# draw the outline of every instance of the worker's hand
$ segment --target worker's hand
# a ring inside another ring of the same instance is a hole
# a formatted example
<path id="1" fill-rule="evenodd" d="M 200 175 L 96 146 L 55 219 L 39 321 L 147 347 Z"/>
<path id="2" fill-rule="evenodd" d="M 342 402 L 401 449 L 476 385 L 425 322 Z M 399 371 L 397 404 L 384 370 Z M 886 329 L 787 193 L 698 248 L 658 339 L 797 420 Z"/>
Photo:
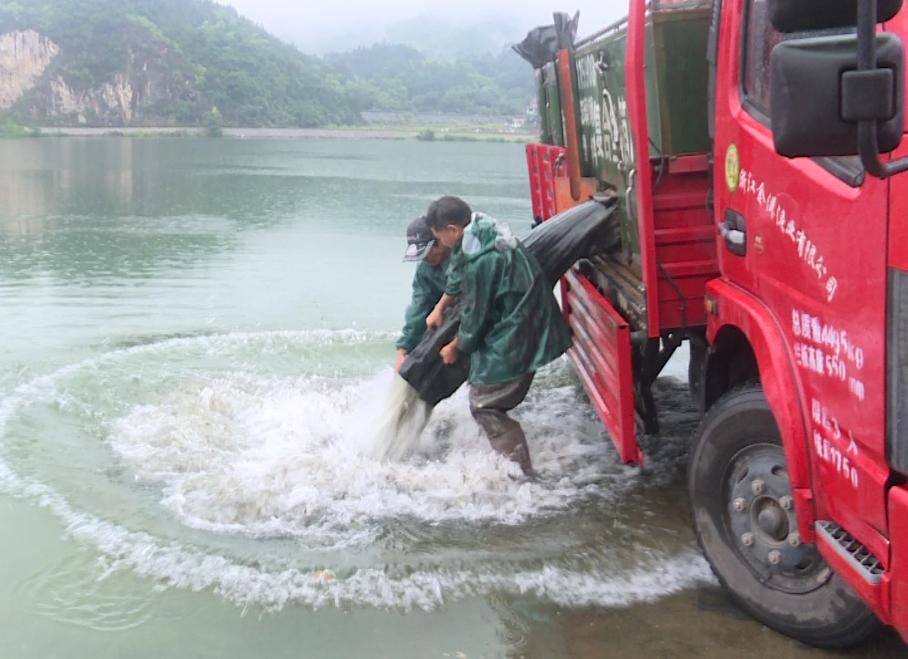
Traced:
<path id="1" fill-rule="evenodd" d="M 443 321 L 443 308 L 438 304 L 426 318 L 426 325 L 429 330 L 434 330 L 438 328 Z"/>
<path id="2" fill-rule="evenodd" d="M 395 373 L 399 373 L 400 370 L 408 354 L 407 350 L 401 349 L 398 350 L 394 369 Z"/>
<path id="3" fill-rule="evenodd" d="M 440 356 L 444 364 L 449 365 L 456 363 L 459 356 L 459 340 L 456 338 L 441 349 Z"/>

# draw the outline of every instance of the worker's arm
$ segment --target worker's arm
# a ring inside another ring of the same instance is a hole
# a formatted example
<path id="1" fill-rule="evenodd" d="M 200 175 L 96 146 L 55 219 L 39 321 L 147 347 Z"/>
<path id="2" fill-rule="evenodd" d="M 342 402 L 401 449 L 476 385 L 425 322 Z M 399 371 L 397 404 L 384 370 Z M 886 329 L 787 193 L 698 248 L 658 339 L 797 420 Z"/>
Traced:
<path id="1" fill-rule="evenodd" d="M 399 369 L 407 355 L 421 340 L 426 330 L 426 318 L 433 308 L 436 301 L 437 287 L 433 287 L 426 274 L 423 267 L 418 267 L 413 279 L 411 301 L 406 310 L 404 326 L 400 337 L 396 343 L 397 355 L 395 370 Z"/>
<path id="2" fill-rule="evenodd" d="M 445 291 L 441 299 L 426 319 L 426 324 L 429 329 L 435 329 L 440 326 L 443 321 L 443 316 L 445 309 L 452 305 L 458 298 L 461 292 L 462 282 L 463 255 L 458 248 L 450 258 L 449 264 L 446 273 L 446 278 Z"/>
<path id="3" fill-rule="evenodd" d="M 445 309 L 452 305 L 456 301 L 456 297 L 448 294 L 449 293 L 444 293 L 438 303 L 427 317 L 426 316 L 425 324 L 428 329 L 433 330 L 440 326 L 443 321 L 443 317 Z"/>

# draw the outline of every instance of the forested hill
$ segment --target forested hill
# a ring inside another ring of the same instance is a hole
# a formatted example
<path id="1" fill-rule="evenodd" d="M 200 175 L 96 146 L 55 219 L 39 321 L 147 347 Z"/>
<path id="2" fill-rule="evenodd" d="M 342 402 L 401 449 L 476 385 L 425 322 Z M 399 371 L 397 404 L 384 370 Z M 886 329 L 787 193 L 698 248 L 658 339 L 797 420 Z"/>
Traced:
<path id="1" fill-rule="evenodd" d="M 297 48 L 283 42 L 229 8 L 207 0 L 0 0 L 0 112 L 20 123 L 50 125 L 140 126 L 155 125 L 201 125 L 216 120 L 228 125 L 250 127 L 301 127 L 358 123 L 363 110 L 481 114 L 520 114 L 533 95 L 532 70 L 511 52 L 454 61 L 438 60 L 406 46 L 379 45 L 321 59 L 302 54 Z"/>
<path id="2" fill-rule="evenodd" d="M 3 0 L 0 4 L 0 67 L 13 73 L 0 77 L 0 110 L 7 110 L 18 120 L 41 123 L 105 125 L 198 124 L 216 107 L 227 124 L 250 126 L 314 126 L 329 123 L 350 123 L 358 121 L 358 100 L 339 75 L 332 74 L 320 60 L 305 56 L 230 9 L 206 0 Z"/>
<path id="3" fill-rule="evenodd" d="M 483 54 L 449 60 L 431 57 L 423 52 L 404 45 L 378 44 L 370 47 L 326 55 L 325 61 L 345 76 L 352 77 L 364 91 L 368 109 L 400 111 L 475 114 L 517 115 L 523 113 L 534 94 L 534 79 L 531 67 L 509 48 L 500 50 L 497 54 Z"/>

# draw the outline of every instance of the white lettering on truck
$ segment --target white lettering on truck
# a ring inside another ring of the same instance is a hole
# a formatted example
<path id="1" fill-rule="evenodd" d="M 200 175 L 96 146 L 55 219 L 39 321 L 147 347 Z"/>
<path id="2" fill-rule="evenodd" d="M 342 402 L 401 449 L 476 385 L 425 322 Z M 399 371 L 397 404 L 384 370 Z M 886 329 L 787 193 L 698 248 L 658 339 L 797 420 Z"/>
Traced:
<path id="1" fill-rule="evenodd" d="M 752 172 L 740 169 L 738 191 L 753 197 L 762 209 L 767 212 L 782 236 L 788 238 L 796 249 L 800 258 L 824 285 L 827 302 L 832 302 L 836 294 L 839 284 L 837 278 L 830 274 L 823 255 L 819 251 L 818 246 L 811 241 L 804 230 L 800 228 L 796 220 L 782 204 L 778 196 L 768 191 L 764 183 L 755 178 Z"/>
<path id="2" fill-rule="evenodd" d="M 820 460 L 828 465 L 838 475 L 847 481 L 853 488 L 858 489 L 860 480 L 854 459 L 859 455 L 859 448 L 850 430 L 847 434 L 848 445 L 843 449 L 839 446 L 845 441 L 846 436 L 836 418 L 830 415 L 828 409 L 817 400 L 813 399 L 811 405 L 811 417 L 814 425 L 813 434 L 813 446 L 815 453 Z"/>
<path id="3" fill-rule="evenodd" d="M 811 373 L 837 380 L 847 384 L 849 392 L 862 402 L 867 398 L 864 382 L 856 377 L 857 372 L 863 371 L 865 363 L 865 352 L 860 346 L 856 345 L 845 330 L 841 330 L 817 317 L 797 309 L 792 309 L 792 333 L 796 339 L 793 346 L 797 366 Z"/>

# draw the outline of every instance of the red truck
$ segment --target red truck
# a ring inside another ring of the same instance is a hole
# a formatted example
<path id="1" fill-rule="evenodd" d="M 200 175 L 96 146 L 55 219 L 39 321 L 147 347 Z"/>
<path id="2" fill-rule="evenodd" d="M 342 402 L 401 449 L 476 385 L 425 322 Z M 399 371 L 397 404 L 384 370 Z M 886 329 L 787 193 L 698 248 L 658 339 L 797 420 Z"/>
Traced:
<path id="1" fill-rule="evenodd" d="M 658 415 L 649 388 L 677 347 L 689 342 L 691 390 L 704 414 L 690 451 L 688 481 L 694 528 L 703 551 L 719 580 L 741 606 L 766 625 L 810 644 L 833 648 L 860 642 L 882 622 L 908 639 L 908 179 L 895 175 L 908 168 L 908 140 L 903 142 L 905 98 L 903 41 L 908 35 L 908 11 L 896 0 L 631 0 L 628 18 L 581 41 L 553 49 L 554 57 L 536 67 L 542 140 L 526 146 L 534 214 L 540 222 L 591 198 L 617 199 L 625 246 L 620 253 L 583 261 L 562 280 L 562 305 L 574 336 L 571 361 L 625 463 L 643 463 L 636 433 L 658 431 Z"/>

